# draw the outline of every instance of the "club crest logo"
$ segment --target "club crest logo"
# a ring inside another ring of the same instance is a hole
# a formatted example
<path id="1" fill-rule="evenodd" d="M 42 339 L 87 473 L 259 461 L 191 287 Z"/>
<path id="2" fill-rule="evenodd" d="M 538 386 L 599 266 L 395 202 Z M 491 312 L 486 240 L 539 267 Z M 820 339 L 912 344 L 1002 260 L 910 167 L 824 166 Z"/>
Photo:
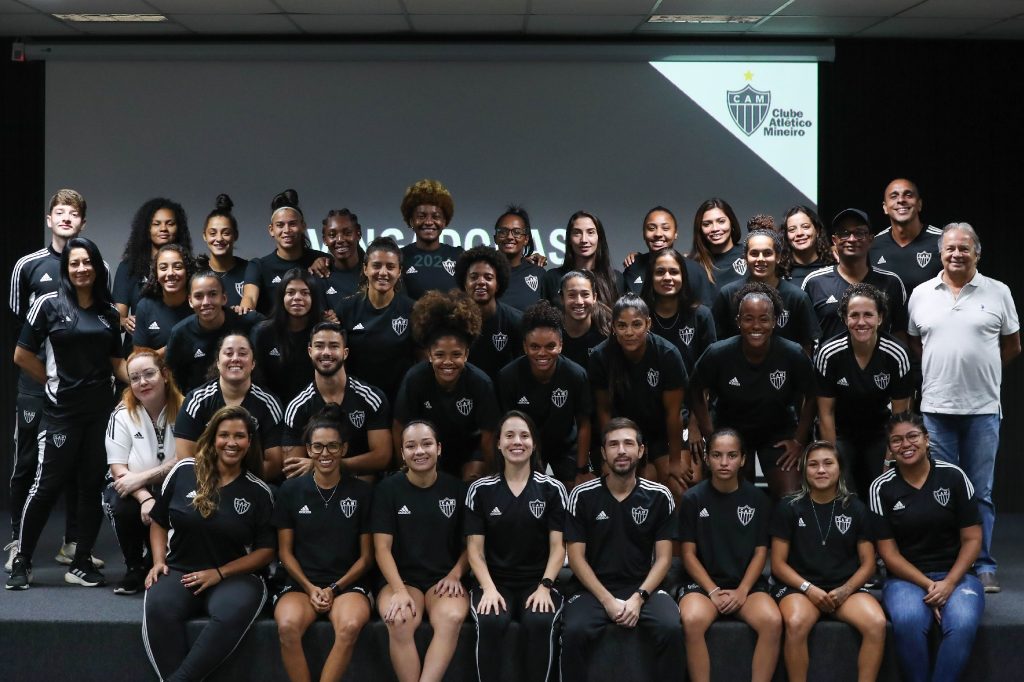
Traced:
<path id="1" fill-rule="evenodd" d="M 454 276 L 455 266 L 456 264 L 454 260 L 450 259 L 446 259 L 446 260 L 442 262 L 442 266 L 449 276 Z"/>
<path id="2" fill-rule="evenodd" d="M 236 282 L 234 285 L 237 295 L 242 296 L 244 287 L 244 282 Z"/>
<path id="3" fill-rule="evenodd" d="M 508 335 L 501 332 L 499 332 L 492 335 L 492 342 L 494 346 L 497 351 L 503 351 L 506 346 L 508 339 Z"/>
<path id="4" fill-rule="evenodd" d="M 345 498 L 339 501 L 339 505 L 346 518 L 351 518 L 356 511 L 359 503 L 355 500 L 350 498 Z"/>
<path id="5" fill-rule="evenodd" d="M 233 505 L 234 509 L 238 515 L 243 515 L 251 509 L 251 503 L 244 498 L 234 498 Z"/>
<path id="6" fill-rule="evenodd" d="M 456 408 L 458 412 L 467 418 L 472 411 L 473 407 L 473 400 L 469 398 L 462 398 L 456 402 Z"/>
<path id="7" fill-rule="evenodd" d="M 727 91 L 727 105 L 733 121 L 747 136 L 751 135 L 759 128 L 766 118 L 770 108 L 771 100 L 771 91 L 759 91 L 748 84 L 743 89 L 736 91 Z"/>
<path id="8" fill-rule="evenodd" d="M 835 525 L 841 534 L 845 535 L 850 528 L 852 523 L 852 518 L 848 515 L 839 515 L 835 517 Z"/>
<path id="9" fill-rule="evenodd" d="M 543 500 L 537 499 L 530 501 L 528 506 L 531 513 L 536 519 L 540 520 L 545 512 L 546 504 Z"/>
<path id="10" fill-rule="evenodd" d="M 405 333 L 408 327 L 408 319 L 403 317 L 397 317 L 392 320 L 391 325 L 393 330 L 395 334 L 400 336 Z"/>
<path id="11" fill-rule="evenodd" d="M 747 265 L 745 259 L 741 258 L 738 258 L 732 262 L 732 268 L 738 275 L 743 276 L 747 273 Z"/>
<path id="12" fill-rule="evenodd" d="M 933 491 L 933 497 L 941 506 L 945 507 L 948 505 L 950 498 L 950 490 L 947 488 L 939 488 Z"/>
<path id="13" fill-rule="evenodd" d="M 568 395 L 568 391 L 565 389 L 559 388 L 552 391 L 551 398 L 553 403 L 556 407 L 561 408 L 565 405 Z"/>
<path id="14" fill-rule="evenodd" d="M 351 423 L 356 429 L 361 429 L 365 423 L 365 419 L 366 415 L 364 411 L 358 410 L 350 412 L 348 416 Z"/>
<path id="15" fill-rule="evenodd" d="M 65 444 L 66 440 L 66 434 L 54 434 L 52 438 L 52 442 L 57 448 L 61 448 Z"/>
<path id="16" fill-rule="evenodd" d="M 920 268 L 925 268 L 930 262 L 932 257 L 932 253 L 928 251 L 924 251 L 916 253 L 916 261 Z"/>
<path id="17" fill-rule="evenodd" d="M 36 412 L 32 411 L 23 411 L 23 417 L 25 422 L 29 423 L 34 420 L 36 416 Z"/>
<path id="18" fill-rule="evenodd" d="M 526 286 L 532 291 L 536 292 L 538 288 L 539 284 L 539 278 L 535 275 L 527 275 L 524 279 Z"/>
<path id="19" fill-rule="evenodd" d="M 680 339 L 686 346 L 690 345 L 693 339 L 695 332 L 694 328 L 690 326 L 685 326 L 687 327 L 679 328 L 678 332 Z"/>
<path id="20" fill-rule="evenodd" d="M 782 310 L 777 319 L 777 326 L 780 328 L 784 328 L 788 323 L 790 319 L 790 310 Z"/>
<path id="21" fill-rule="evenodd" d="M 654 369 L 649 369 L 647 375 L 647 379 L 648 383 L 652 388 L 656 388 L 658 386 L 660 375 L 659 371 Z"/>
<path id="22" fill-rule="evenodd" d="M 648 516 L 649 510 L 641 507 L 633 507 L 631 510 L 633 521 L 638 525 L 642 525 Z"/>
<path id="23" fill-rule="evenodd" d="M 440 510 L 447 518 L 451 518 L 456 509 L 456 500 L 453 498 L 442 498 L 438 503 Z"/>
<path id="24" fill-rule="evenodd" d="M 888 386 L 890 382 L 890 374 L 888 373 L 882 372 L 873 376 L 874 382 L 880 390 L 885 390 Z"/>
<path id="25" fill-rule="evenodd" d="M 743 526 L 747 526 L 753 519 L 755 515 L 755 509 L 749 505 L 745 505 L 737 508 L 737 516 L 740 522 Z"/>
<path id="26" fill-rule="evenodd" d="M 771 385 L 778 390 L 781 390 L 786 380 L 786 371 L 778 370 L 769 375 Z"/>

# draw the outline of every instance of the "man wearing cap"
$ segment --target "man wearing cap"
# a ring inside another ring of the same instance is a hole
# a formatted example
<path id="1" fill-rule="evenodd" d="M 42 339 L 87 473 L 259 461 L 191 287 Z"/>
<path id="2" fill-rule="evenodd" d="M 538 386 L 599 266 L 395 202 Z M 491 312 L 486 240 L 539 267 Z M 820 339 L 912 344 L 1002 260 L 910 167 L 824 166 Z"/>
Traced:
<path id="1" fill-rule="evenodd" d="M 882 209 L 890 221 L 890 226 L 878 233 L 870 247 L 869 260 L 873 265 L 896 273 L 902 280 L 909 294 L 920 284 L 938 275 L 942 271 L 937 242 L 943 231 L 939 228 L 925 223 L 921 220 L 922 200 L 916 184 L 904 178 L 898 178 L 891 181 L 884 190 Z"/>
<path id="2" fill-rule="evenodd" d="M 868 259 L 868 252 L 873 240 L 870 222 L 866 213 L 860 209 L 848 208 L 837 214 L 831 224 L 832 243 L 837 257 L 837 264 L 813 271 L 804 279 L 802 287 L 810 298 L 821 328 L 823 341 L 846 332 L 845 322 L 839 317 L 839 303 L 845 291 L 852 285 L 861 282 L 874 285 L 887 295 L 889 302 L 889 317 L 882 322 L 886 330 L 905 340 L 907 324 L 906 308 L 907 292 L 899 276 L 892 272 L 872 266 Z"/>
<path id="3" fill-rule="evenodd" d="M 943 271 L 914 289 L 909 302 L 909 346 L 922 356 L 922 391 L 921 408 L 934 458 L 959 465 L 971 480 L 982 517 L 982 547 L 974 567 L 986 592 L 998 592 L 997 565 L 990 552 L 995 513 L 991 495 L 1001 416 L 1000 391 L 1002 368 L 1021 353 L 1018 316 L 1010 290 L 1006 285 L 976 271 L 982 244 L 969 223 L 950 223 L 943 228 L 939 249 Z"/>

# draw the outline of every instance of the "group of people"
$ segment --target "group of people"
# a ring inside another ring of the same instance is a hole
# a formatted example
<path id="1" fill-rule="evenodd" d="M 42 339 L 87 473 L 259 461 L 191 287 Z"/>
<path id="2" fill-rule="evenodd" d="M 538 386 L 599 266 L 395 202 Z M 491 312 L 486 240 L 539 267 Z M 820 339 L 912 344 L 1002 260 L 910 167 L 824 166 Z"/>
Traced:
<path id="1" fill-rule="evenodd" d="M 821 615 L 833 615 L 861 632 L 860 679 L 877 675 L 885 640 L 885 613 L 864 588 L 876 573 L 875 549 L 888 569 L 882 595 L 906 679 L 956 679 L 967 660 L 987 592 L 999 591 L 991 550 L 993 467 L 998 446 L 1000 369 L 1020 352 L 1017 316 L 1008 287 L 977 272 L 981 240 L 968 223 L 926 227 L 917 186 L 897 178 L 883 192 L 889 227 L 875 236 L 866 212 L 846 208 L 826 227 L 809 206 L 793 207 L 778 226 L 769 215 L 753 216 L 745 234 L 726 201 L 712 198 L 697 207 L 690 253 L 676 250 L 677 220 L 669 208 L 655 206 L 641 221 L 645 251 L 625 255 L 622 272 L 613 267 L 605 230 L 597 216 L 580 210 L 567 222 L 565 262 L 550 270 L 534 248 L 528 212 L 512 205 L 495 222 L 495 245 L 462 250 L 439 241 L 455 213 L 451 193 L 439 182 L 425 179 L 407 188 L 400 211 L 416 240 L 401 249 L 390 237 L 363 244 L 357 215 L 332 209 L 321 223 L 325 252 L 312 251 L 298 197 L 291 189 L 273 198 L 268 229 L 275 251 L 247 262 L 233 253 L 240 234 L 229 197 L 219 196 L 202 229 L 207 254 L 194 253 L 183 207 L 167 199 L 148 200 L 138 212 L 112 285 L 98 247 L 83 236 L 86 201 L 73 189 L 56 192 L 47 211 L 51 245 L 20 260 L 12 275 L 10 304 L 21 325 L 14 361 L 21 369 L 7 590 L 29 589 L 38 537 L 59 495 L 69 500 L 65 539 L 58 553 L 69 583 L 95 587 L 106 583 L 92 549 L 106 511 L 128 568 L 114 593 L 146 592 L 144 630 L 147 652 L 160 679 L 202 679 L 235 648 L 266 602 L 270 573 L 284 665 L 292 680 L 309 679 L 301 637 L 320 614 L 330 618 L 337 637 L 320 679 L 340 679 L 374 604 L 389 630 L 391 659 L 399 680 L 441 679 L 454 653 L 460 626 L 470 612 L 477 626 L 479 678 L 498 679 L 500 642 L 511 618 L 522 622 L 530 648 L 529 679 L 586 679 L 586 649 L 608 623 L 648 629 L 659 676 L 675 677 L 682 648 L 693 679 L 709 679 L 706 630 L 721 615 L 737 616 L 757 632 L 752 678 L 770 679 L 782 647 L 791 679 L 807 677 L 807 634 Z M 203 610 L 211 616 L 203 637 L 189 649 L 183 622 Z M 425 612 L 435 633 L 422 662 L 412 637 Z M 933 619 L 942 623 L 943 643 L 929 672 L 927 633 Z M 757 460 L 773 500 L 752 484 Z M 573 579 L 558 581 L 566 559 Z"/>

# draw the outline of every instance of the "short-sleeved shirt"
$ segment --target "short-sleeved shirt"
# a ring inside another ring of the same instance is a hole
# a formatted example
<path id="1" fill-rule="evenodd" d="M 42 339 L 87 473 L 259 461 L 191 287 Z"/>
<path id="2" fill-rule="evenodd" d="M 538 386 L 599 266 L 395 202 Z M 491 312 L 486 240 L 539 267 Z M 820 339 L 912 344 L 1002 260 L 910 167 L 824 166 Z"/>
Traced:
<path id="1" fill-rule="evenodd" d="M 348 269 L 339 268 L 332 262 L 330 268 L 330 272 L 327 277 L 318 279 L 317 282 L 323 293 L 323 298 L 327 308 L 336 311 L 342 300 L 357 293 L 362 272 L 362 268 L 360 264 Z"/>
<path id="2" fill-rule="evenodd" d="M 130 264 L 126 261 L 121 261 L 116 269 L 112 291 L 114 303 L 127 305 L 130 311 L 134 311 L 142 295 L 142 288 L 146 284 L 148 277 L 147 273 L 134 276 L 130 274 Z"/>
<path id="3" fill-rule="evenodd" d="M 146 471 L 160 466 L 168 455 L 174 457 L 174 423 L 167 420 L 166 408 L 162 409 L 155 423 L 149 417 L 144 408 L 140 405 L 134 413 L 122 402 L 115 407 L 109 418 L 105 436 L 106 461 L 108 465 L 115 464 L 124 464 L 130 472 Z"/>
<path id="4" fill-rule="evenodd" d="M 902 556 L 922 572 L 948 572 L 956 561 L 960 550 L 960 529 L 981 524 L 981 518 L 972 484 L 963 470 L 953 464 L 929 458 L 931 468 L 923 486 L 919 490 L 904 480 L 897 467 L 883 474 L 872 483 L 869 492 L 869 504 L 878 521 L 876 532 L 878 540 L 894 539 Z"/>
<path id="5" fill-rule="evenodd" d="M 244 470 L 232 481 L 218 490 L 217 508 L 210 517 L 204 518 L 193 505 L 197 490 L 194 458 L 186 458 L 176 464 L 163 483 L 161 494 L 150 512 L 152 520 L 168 531 L 168 551 L 165 563 L 171 568 L 184 573 L 223 566 L 258 549 L 274 548 L 276 537 L 271 521 L 274 498 L 268 485 L 253 474 Z"/>
<path id="6" fill-rule="evenodd" d="M 743 281 L 747 274 L 747 267 L 745 249 L 743 243 L 738 243 L 726 251 L 719 254 L 712 254 L 714 282 L 714 297 L 724 286 L 737 281 Z"/>
<path id="7" fill-rule="evenodd" d="M 569 359 L 584 368 L 589 367 L 589 359 L 591 355 L 602 342 L 606 340 L 607 336 L 601 333 L 596 324 L 592 323 L 588 330 L 582 335 L 578 337 L 572 337 L 563 330 L 562 341 L 563 345 L 562 356 Z"/>
<path id="8" fill-rule="evenodd" d="M 848 498 L 845 504 L 840 500 L 823 504 L 815 503 L 806 494 L 795 500 L 785 498 L 777 504 L 770 524 L 770 535 L 789 542 L 787 562 L 803 579 L 823 588 L 833 589 L 846 582 L 861 566 L 857 547 L 860 542 L 873 540 L 873 523 L 866 505 L 855 497 Z"/>
<path id="9" fill-rule="evenodd" d="M 29 310 L 36 298 L 45 294 L 57 291 L 59 276 L 61 257 L 51 246 L 47 247 L 26 255 L 16 262 L 11 274 L 9 298 L 9 307 L 18 323 L 14 330 L 16 342 Z M 31 379 L 26 372 L 19 372 L 18 393 L 24 395 L 43 396 L 43 386 Z"/>
<path id="10" fill-rule="evenodd" d="M 201 326 L 196 315 L 191 315 L 178 322 L 172 329 L 166 345 L 165 358 L 166 365 L 170 368 L 180 390 L 183 394 L 208 381 L 208 374 L 210 367 L 216 360 L 218 340 L 231 332 L 249 336 L 253 327 L 265 318 L 254 310 L 241 316 L 229 308 L 224 308 L 225 321 L 220 327 L 208 330 Z"/>
<path id="11" fill-rule="evenodd" d="M 405 374 L 415 361 L 415 348 L 410 321 L 414 301 L 401 293 L 397 293 L 388 305 L 380 309 L 375 308 L 364 294 L 358 294 L 343 300 L 335 310 L 341 324 L 347 332 L 349 355 L 346 361 L 346 371 L 379 388 L 394 402 L 400 385 Z"/>
<path id="12" fill-rule="evenodd" d="M 701 264 L 692 258 L 688 257 L 684 259 L 686 283 L 692 298 L 711 308 L 718 290 L 715 284 L 710 281 L 706 272 Z M 645 260 L 644 269 L 641 274 L 645 276 L 647 266 Z M 647 258 L 650 254 L 642 254 Z M 740 256 L 744 256 L 741 249 Z M 731 275 L 726 279 L 732 279 Z M 745 256 L 743 262 L 745 266 Z"/>
<path id="13" fill-rule="evenodd" d="M 542 295 L 554 305 L 560 305 L 560 289 L 562 277 L 574 268 L 564 264 L 563 265 L 545 272 L 542 282 Z M 615 299 L 622 295 L 626 290 L 622 273 L 618 270 L 612 269 L 612 293 Z M 610 306 L 614 304 L 615 300 L 603 302 Z"/>
<path id="14" fill-rule="evenodd" d="M 369 452 L 368 431 L 385 429 L 390 439 L 390 409 L 386 398 L 378 388 L 368 385 L 352 376 L 348 376 L 344 394 L 340 407 L 345 414 L 350 428 L 347 456 L 361 455 Z M 309 420 L 321 411 L 326 404 L 314 381 L 293 398 L 286 408 L 284 415 L 284 430 L 282 441 L 283 446 L 295 446 L 303 444 L 303 433 Z"/>
<path id="15" fill-rule="evenodd" d="M 450 391 L 439 386 L 430 363 L 424 361 L 412 367 L 407 374 L 397 395 L 393 416 L 402 426 L 415 419 L 425 419 L 435 425 L 442 450 L 439 466 L 442 470 L 459 474 L 463 465 L 475 457 L 480 449 L 481 431 L 494 431 L 499 416 L 497 399 L 492 382 L 483 372 L 470 363 L 466 364 L 455 385 Z"/>
<path id="16" fill-rule="evenodd" d="M 876 234 L 869 250 L 869 260 L 872 265 L 892 271 L 900 277 L 909 293 L 922 283 L 938 275 L 943 270 L 938 246 L 942 233 L 941 228 L 929 225 L 924 227 L 915 239 L 905 246 L 898 245 L 892 236 L 891 226 Z"/>
<path id="17" fill-rule="evenodd" d="M 534 471 L 519 495 L 513 494 L 503 474 L 492 475 L 474 481 L 467 492 L 464 528 L 465 535 L 484 535 L 485 560 L 492 579 L 499 584 L 538 583 L 543 576 L 550 552 L 550 535 L 552 531 L 562 532 L 565 524 L 565 509 L 568 500 L 565 488 L 557 479 Z"/>
<path id="18" fill-rule="evenodd" d="M 196 442 L 215 413 L 226 404 L 218 380 L 214 379 L 188 393 L 185 397 L 175 425 L 175 436 L 184 440 Z M 247 409 L 255 422 L 262 447 L 266 449 L 281 446 L 281 431 L 282 411 L 277 398 L 255 384 L 252 384 L 241 402 L 242 407 Z"/>
<path id="19" fill-rule="evenodd" d="M 307 579 L 315 585 L 325 586 L 344 576 L 361 555 L 361 535 L 370 533 L 372 489 L 369 484 L 355 477 L 343 476 L 334 489 L 319 489 L 312 474 L 286 480 L 277 491 L 272 520 L 273 525 L 279 529 L 292 529 L 294 533 L 292 551 Z"/>
<path id="20" fill-rule="evenodd" d="M 438 248 L 432 251 L 421 250 L 414 242 L 401 248 L 403 255 L 402 262 L 405 269 L 402 278 L 407 295 L 414 300 L 418 300 L 426 291 L 435 290 L 446 292 L 453 288 L 458 288 L 454 275 L 456 262 L 463 252 L 462 248 L 440 242 Z"/>
<path id="21" fill-rule="evenodd" d="M 724 493 L 715 488 L 710 481 L 703 481 L 687 491 L 681 499 L 679 518 L 679 540 L 684 543 L 695 543 L 696 556 L 715 584 L 725 589 L 734 589 L 739 586 L 757 548 L 768 546 L 771 504 L 767 496 L 748 481 L 740 479 L 738 489 L 729 493 Z"/>
<path id="22" fill-rule="evenodd" d="M 652 324 L 651 331 L 671 344 L 680 352 L 687 375 L 691 374 L 697 360 L 709 346 L 717 340 L 717 334 L 711 311 L 707 306 L 700 304 L 695 307 L 678 311 L 677 315 L 670 318 L 663 318 L 652 309 L 651 314 Z"/>
<path id="23" fill-rule="evenodd" d="M 221 280 L 227 300 L 227 307 L 240 306 L 243 294 L 245 279 L 245 275 L 249 261 L 241 257 L 235 256 L 235 262 L 231 269 L 223 272 L 215 272 Z"/>
<path id="24" fill-rule="evenodd" d="M 784 304 L 783 309 L 778 315 L 774 334 L 808 348 L 812 347 L 821 334 L 819 323 L 806 293 L 789 282 L 780 279 L 777 290 Z M 749 280 L 739 280 L 721 288 L 716 298 L 713 310 L 718 340 L 734 336 L 738 336 L 740 332 L 736 322 L 738 311 L 734 297 Z"/>
<path id="25" fill-rule="evenodd" d="M 626 417 L 635 421 L 641 430 L 651 458 L 658 457 L 667 453 L 668 439 L 666 428 L 666 412 L 663 399 L 664 391 L 683 389 L 687 383 L 687 375 L 679 351 L 669 342 L 654 334 L 648 334 L 644 354 L 640 361 L 635 363 L 626 360 L 630 390 L 626 393 L 612 390 L 613 379 L 610 375 L 609 353 L 622 351 L 617 347 L 613 347 L 610 340 L 603 342 L 590 357 L 589 374 L 593 390 L 608 390 L 612 395 L 611 417 Z"/>
<path id="26" fill-rule="evenodd" d="M 817 383 L 817 395 L 835 399 L 835 420 L 837 435 L 844 438 L 858 438 L 880 434 L 891 413 L 889 406 L 890 401 L 910 398 L 914 389 L 914 376 L 908 350 L 900 341 L 891 335 L 880 332 L 876 346 L 867 365 L 862 369 L 855 356 L 848 332 L 822 343 L 817 350 L 814 360 Z"/>
<path id="27" fill-rule="evenodd" d="M 523 355 L 522 312 L 499 301 L 494 314 L 483 319 L 481 332 L 469 349 L 469 357 L 472 363 L 490 377 L 494 382 L 502 368 L 514 359 Z"/>
<path id="28" fill-rule="evenodd" d="M 1019 332 L 1019 319 L 1010 289 L 1001 282 L 977 273 L 955 299 L 940 275 L 919 286 L 911 295 L 909 335 L 921 338 L 923 344 L 921 411 L 948 414 L 1001 414 L 1000 387 L 1002 376 L 1000 337 Z"/>
<path id="29" fill-rule="evenodd" d="M 269 315 L 277 298 L 276 291 L 286 273 L 293 268 L 298 268 L 304 272 L 319 258 L 327 254 L 309 249 L 305 249 L 300 257 L 296 260 L 285 260 L 278 255 L 276 250 L 262 257 L 251 259 L 248 263 L 245 273 L 244 284 L 252 284 L 258 287 L 260 291 L 256 309 L 263 315 Z M 312 311 L 318 316 L 323 311 Z"/>
<path id="30" fill-rule="evenodd" d="M 796 287 L 801 288 L 804 280 L 808 274 L 812 272 L 828 266 L 827 262 L 820 259 L 808 264 L 801 264 L 794 262 L 791 267 L 788 281 Z"/>
<path id="31" fill-rule="evenodd" d="M 839 317 L 839 303 L 846 291 L 852 284 L 844 279 L 838 272 L 838 266 L 830 265 L 808 274 L 802 284 L 803 289 L 809 297 L 821 328 L 821 338 L 831 338 L 847 331 L 845 321 Z M 899 333 L 907 330 L 907 292 L 902 281 L 895 273 L 869 265 L 869 271 L 861 283 L 871 284 L 885 293 L 888 298 L 889 316 L 883 322 L 886 332 Z"/>
<path id="32" fill-rule="evenodd" d="M 566 514 L 565 541 L 586 543 L 585 558 L 600 582 L 610 590 L 637 586 L 645 580 L 651 569 L 655 547 L 658 541 L 677 539 L 675 505 L 670 491 L 663 485 L 638 477 L 635 486 L 628 496 L 620 503 L 607 488 L 606 476 L 577 486 L 571 491 Z"/>
<path id="33" fill-rule="evenodd" d="M 764 446 L 793 436 L 798 420 L 792 406 L 797 404 L 806 396 L 813 395 L 814 383 L 812 364 L 799 345 L 773 335 L 767 355 L 759 364 L 753 364 L 743 354 L 741 337 L 734 337 L 714 343 L 698 361 L 691 379 L 690 391 L 694 393 L 707 388 L 717 398 L 715 427 L 731 427 L 740 431 L 749 447 Z"/>
<path id="34" fill-rule="evenodd" d="M 144 296 L 139 300 L 135 311 L 136 327 L 132 335 L 132 342 L 134 347 L 144 347 L 154 349 L 159 349 L 166 346 L 173 328 L 177 324 L 193 313 L 191 307 L 187 301 L 177 306 L 171 307 L 165 304 L 161 298 Z"/>
<path id="35" fill-rule="evenodd" d="M 431 586 L 450 572 L 458 560 L 463 550 L 462 529 L 465 499 L 465 486 L 459 479 L 439 471 L 437 480 L 428 488 L 421 488 L 412 484 L 406 475 L 401 473 L 386 477 L 375 488 L 372 509 L 371 532 L 393 536 L 391 552 L 403 582 L 419 586 Z"/>
<path id="36" fill-rule="evenodd" d="M 509 284 L 499 301 L 518 310 L 523 311 L 541 298 L 541 284 L 546 270 L 524 259 L 519 265 L 511 268 Z"/>
<path id="37" fill-rule="evenodd" d="M 281 401 L 286 404 L 307 386 L 314 372 L 313 365 L 308 353 L 311 326 L 297 331 L 288 330 L 283 338 L 276 334 L 272 321 L 267 321 L 254 326 L 251 336 L 257 372 L 262 384 Z"/>

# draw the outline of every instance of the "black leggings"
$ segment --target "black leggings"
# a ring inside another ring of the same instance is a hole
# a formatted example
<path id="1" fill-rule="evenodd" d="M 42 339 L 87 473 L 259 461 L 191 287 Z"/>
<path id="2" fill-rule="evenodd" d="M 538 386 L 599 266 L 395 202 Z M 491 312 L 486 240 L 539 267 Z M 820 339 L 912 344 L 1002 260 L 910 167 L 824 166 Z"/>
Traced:
<path id="1" fill-rule="evenodd" d="M 171 568 L 169 574 L 161 577 L 145 594 L 144 605 L 143 638 L 147 654 L 159 678 L 168 682 L 198 681 L 204 679 L 231 654 L 241 641 L 262 609 L 267 597 L 266 586 L 260 577 L 250 574 L 232 576 L 204 591 L 197 597 L 180 583 L 184 572 Z M 210 618 L 190 650 L 187 643 L 186 624 L 188 619 L 204 613 Z"/>
<path id="2" fill-rule="evenodd" d="M 856 439 L 838 435 L 836 444 L 842 461 L 842 467 L 845 474 L 847 484 L 863 500 L 868 500 L 868 490 L 872 482 L 883 473 L 882 466 L 888 447 L 885 431 L 861 433 Z"/>
<path id="3" fill-rule="evenodd" d="M 149 528 L 143 524 L 141 517 L 141 504 L 131 495 L 119 496 L 111 482 L 103 491 L 103 507 L 110 522 L 120 547 L 128 569 L 144 568 L 150 555 L 149 551 Z M 147 488 L 151 496 L 157 494 L 151 489 Z"/>
<path id="4" fill-rule="evenodd" d="M 537 582 L 526 586 L 495 585 L 508 608 L 498 614 L 481 614 L 476 610 L 484 590 L 479 586 L 470 591 L 471 613 L 476 625 L 477 635 L 476 659 L 479 682 L 495 682 L 501 679 L 501 672 L 505 666 L 501 653 L 506 630 L 513 619 L 518 620 L 525 633 L 526 641 L 525 680 L 529 682 L 544 682 L 548 677 L 555 658 L 555 626 L 562 612 L 563 598 L 554 588 L 550 592 L 555 611 L 546 613 L 535 612 L 525 607 L 526 600 L 537 588 Z"/>

